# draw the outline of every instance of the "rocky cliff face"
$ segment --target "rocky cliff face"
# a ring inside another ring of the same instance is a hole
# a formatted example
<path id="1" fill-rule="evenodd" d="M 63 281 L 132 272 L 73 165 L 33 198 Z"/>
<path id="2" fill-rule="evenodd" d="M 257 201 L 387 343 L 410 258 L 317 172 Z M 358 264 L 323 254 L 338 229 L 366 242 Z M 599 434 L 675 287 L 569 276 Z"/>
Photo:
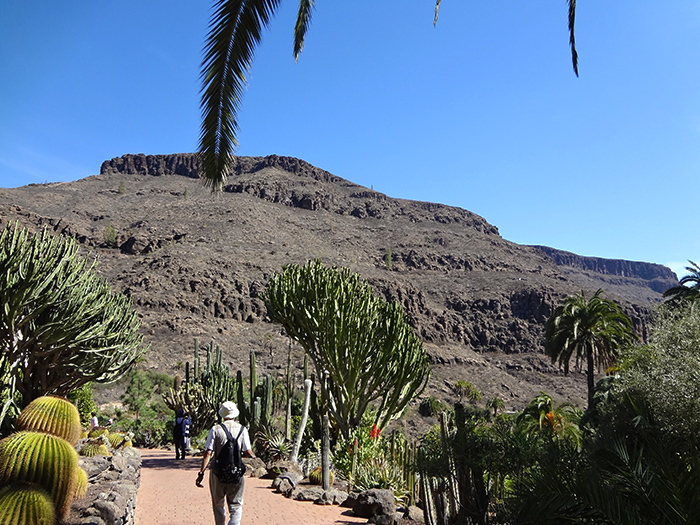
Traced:
<path id="1" fill-rule="evenodd" d="M 276 374 L 285 367 L 288 343 L 280 328 L 270 323 L 260 296 L 270 276 L 287 264 L 318 258 L 328 265 L 345 266 L 362 275 L 383 298 L 398 301 L 424 343 L 433 365 L 432 394 L 450 397 L 448 385 L 461 378 L 471 381 L 488 396 L 501 395 L 509 408 L 518 408 L 543 389 L 560 398 L 583 403 L 586 383 L 577 373 L 565 379 L 542 355 L 542 325 L 562 298 L 573 292 L 603 288 L 607 296 L 620 302 L 643 337 L 646 333 L 646 307 L 660 298 L 660 292 L 677 283 L 671 271 L 658 265 L 583 257 L 544 247 L 521 246 L 501 238 L 496 227 L 467 210 L 432 203 L 395 199 L 360 186 L 295 158 L 281 157 L 238 157 L 223 193 L 214 197 L 196 180 L 199 166 L 196 154 L 160 156 L 128 155 L 104 162 L 100 174 L 71 183 L 37 185 L 0 191 L 0 222 L 16 221 L 32 227 L 47 226 L 60 234 L 69 235 L 100 254 L 98 269 L 114 286 L 131 296 L 143 320 L 143 330 L 151 347 L 145 366 L 173 372 L 178 361 L 190 360 L 193 337 L 203 342 L 215 337 L 233 369 L 245 369 L 249 350 L 256 349 L 261 367 Z M 301 349 L 292 349 L 300 364 Z"/>

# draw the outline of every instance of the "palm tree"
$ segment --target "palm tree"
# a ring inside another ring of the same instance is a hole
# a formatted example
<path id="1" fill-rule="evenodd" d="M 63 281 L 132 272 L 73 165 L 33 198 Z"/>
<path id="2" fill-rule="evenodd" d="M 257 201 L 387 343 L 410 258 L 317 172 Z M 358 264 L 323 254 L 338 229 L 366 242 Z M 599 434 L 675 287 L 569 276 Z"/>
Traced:
<path id="1" fill-rule="evenodd" d="M 563 366 L 565 374 L 568 374 L 571 359 L 575 356 L 577 368 L 585 358 L 587 365 L 588 393 L 588 403 L 591 407 L 594 391 L 594 380 L 595 368 L 608 367 L 615 362 L 619 349 L 637 338 L 633 331 L 630 318 L 622 312 L 615 302 L 601 297 L 602 290 L 599 289 L 589 301 L 582 290 L 579 294 L 570 296 L 556 309 L 545 325 L 545 353 L 554 363 L 558 360 L 559 366 Z"/>
<path id="2" fill-rule="evenodd" d="M 229 168 L 238 144 L 237 139 L 238 126 L 237 117 L 247 82 L 247 75 L 252 65 L 256 48 L 261 41 L 263 29 L 267 28 L 282 0 L 214 0 L 201 70 L 202 90 L 201 108 L 202 118 L 199 147 L 202 165 L 203 182 L 214 191 L 221 191 L 226 181 Z M 315 0 L 300 0 L 294 32 L 294 57 L 296 61 L 303 48 L 305 37 L 310 26 Z M 568 21 L 571 51 L 574 70 L 578 77 L 577 54 L 575 47 L 574 29 L 576 0 L 568 0 Z M 441 1 L 436 0 L 435 17 L 436 22 Z"/>
<path id="3" fill-rule="evenodd" d="M 684 267 L 689 273 L 679 280 L 680 284 L 665 291 L 663 295 L 666 299 L 666 303 L 672 306 L 677 306 L 682 302 L 686 300 L 694 301 L 700 299 L 700 266 L 689 259 L 690 266 Z"/>

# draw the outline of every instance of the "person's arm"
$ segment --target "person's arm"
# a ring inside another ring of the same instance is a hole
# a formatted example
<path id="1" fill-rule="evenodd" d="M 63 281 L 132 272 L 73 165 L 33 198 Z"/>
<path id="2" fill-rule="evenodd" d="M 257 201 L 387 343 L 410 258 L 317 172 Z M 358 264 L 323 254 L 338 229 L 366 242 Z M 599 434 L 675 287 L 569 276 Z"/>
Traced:
<path id="1" fill-rule="evenodd" d="M 205 450 L 202 460 L 201 466 L 195 483 L 199 488 L 203 487 L 202 480 L 203 482 L 204 472 L 209 462 L 212 452 L 211 450 Z"/>

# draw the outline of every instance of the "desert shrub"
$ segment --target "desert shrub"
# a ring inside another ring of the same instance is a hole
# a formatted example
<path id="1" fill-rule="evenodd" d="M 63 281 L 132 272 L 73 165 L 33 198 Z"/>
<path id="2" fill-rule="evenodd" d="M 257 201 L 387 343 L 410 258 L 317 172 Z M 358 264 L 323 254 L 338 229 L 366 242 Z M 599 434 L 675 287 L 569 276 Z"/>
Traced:
<path id="1" fill-rule="evenodd" d="M 421 415 L 425 417 L 434 417 L 447 410 L 447 405 L 438 399 L 432 396 L 430 396 L 423 399 L 420 404 L 418 410 Z"/>

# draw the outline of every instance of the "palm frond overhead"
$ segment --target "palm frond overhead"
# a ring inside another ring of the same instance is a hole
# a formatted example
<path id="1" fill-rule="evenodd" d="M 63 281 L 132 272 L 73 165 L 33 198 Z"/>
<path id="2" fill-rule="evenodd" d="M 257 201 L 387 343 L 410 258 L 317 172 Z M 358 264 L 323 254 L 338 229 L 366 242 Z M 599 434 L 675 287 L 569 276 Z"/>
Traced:
<path id="1" fill-rule="evenodd" d="M 214 191 L 220 191 L 225 183 L 237 141 L 238 122 L 237 117 L 247 82 L 247 75 L 252 63 L 256 47 L 261 40 L 263 28 L 267 27 L 281 0 L 215 0 L 201 68 L 202 92 L 201 106 L 202 120 L 199 146 L 201 159 L 203 182 Z"/>
<path id="2" fill-rule="evenodd" d="M 666 299 L 666 302 L 674 306 L 676 306 L 685 300 L 695 300 L 700 298 L 700 266 L 694 262 L 689 260 L 690 266 L 686 266 L 685 270 L 690 272 L 679 280 L 679 285 L 666 290 L 663 295 Z"/>
<path id="3" fill-rule="evenodd" d="M 578 55 L 576 50 L 575 39 L 575 20 L 576 4 L 576 0 L 568 0 L 568 25 L 570 41 L 570 45 L 572 58 L 573 68 L 575 73 L 577 77 L 579 76 L 578 67 Z"/>
<path id="4" fill-rule="evenodd" d="M 300 0 L 299 7 L 294 34 L 294 58 L 296 62 L 303 49 L 306 35 L 310 26 L 313 10 L 315 6 L 314 0 Z"/>

